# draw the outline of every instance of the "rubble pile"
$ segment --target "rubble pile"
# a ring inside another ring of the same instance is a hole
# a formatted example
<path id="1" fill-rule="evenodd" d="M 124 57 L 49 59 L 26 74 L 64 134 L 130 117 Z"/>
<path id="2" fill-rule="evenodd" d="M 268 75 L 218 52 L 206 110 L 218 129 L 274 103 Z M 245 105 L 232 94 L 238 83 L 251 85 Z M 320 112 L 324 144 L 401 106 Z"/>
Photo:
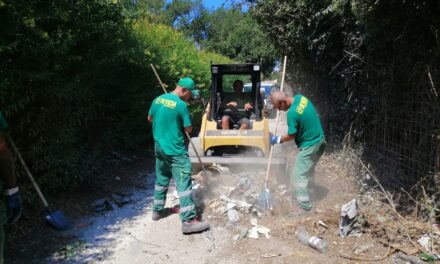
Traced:
<path id="1" fill-rule="evenodd" d="M 410 259 L 417 259 L 421 261 L 436 260 L 440 238 L 440 225 L 423 223 L 417 219 L 403 218 L 383 202 L 380 198 L 380 193 L 365 193 L 343 204 L 339 211 L 329 207 L 325 211 L 317 209 L 315 213 L 303 218 L 296 218 L 289 220 L 280 220 L 278 225 L 268 225 L 269 220 L 264 218 L 270 216 L 286 216 L 293 208 L 288 184 L 283 183 L 271 175 L 268 182 L 269 192 L 265 192 L 264 184 L 265 174 L 264 170 L 257 171 L 249 169 L 236 172 L 222 166 L 214 165 L 209 168 L 216 171 L 195 190 L 194 195 L 205 216 L 210 220 L 232 230 L 233 235 L 231 239 L 235 240 L 252 239 L 268 239 L 274 235 L 279 238 L 291 240 L 295 238 L 295 231 L 301 227 L 318 237 L 327 237 L 330 241 L 330 249 L 339 251 L 340 256 L 349 259 L 367 261 L 378 261 L 390 257 L 394 263 L 404 263 Z M 346 239 L 364 236 L 361 240 Z M 360 241 L 353 244 L 349 247 L 352 241 Z"/>
<path id="2" fill-rule="evenodd" d="M 261 237 L 270 238 L 270 228 L 258 224 L 258 221 L 267 215 L 274 214 L 273 208 L 283 208 L 282 204 L 290 203 L 290 197 L 288 194 L 288 185 L 279 183 L 274 177 L 269 177 L 268 185 L 270 187 L 268 192 L 264 190 L 265 170 L 254 170 L 250 169 L 238 172 L 233 172 L 226 167 L 214 164 L 207 169 L 216 172 L 209 177 L 197 182 L 199 186 L 194 192 L 197 207 L 203 208 L 204 214 L 209 219 L 225 225 L 226 227 L 234 229 L 234 239 L 239 240 L 247 238 L 257 239 Z"/>
<path id="3" fill-rule="evenodd" d="M 380 193 L 372 193 L 370 192 L 360 196 L 361 205 L 363 209 L 362 212 L 362 230 L 374 240 L 388 249 L 386 256 L 389 256 L 395 253 L 392 258 L 392 263 L 423 263 L 423 261 L 436 261 L 440 260 L 438 253 L 440 244 L 440 226 L 434 223 L 422 222 L 415 217 L 409 215 L 404 217 L 400 215 L 388 205 L 381 201 Z"/>

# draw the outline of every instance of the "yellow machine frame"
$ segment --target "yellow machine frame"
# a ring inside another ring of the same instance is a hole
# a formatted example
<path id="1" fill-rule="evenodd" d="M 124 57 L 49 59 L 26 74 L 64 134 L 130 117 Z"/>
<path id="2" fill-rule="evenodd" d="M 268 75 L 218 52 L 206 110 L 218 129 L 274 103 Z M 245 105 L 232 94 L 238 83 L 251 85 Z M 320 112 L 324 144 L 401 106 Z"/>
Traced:
<path id="1" fill-rule="evenodd" d="M 210 114 L 210 106 L 209 103 L 202 118 L 201 128 L 199 136 L 200 140 L 200 146 L 205 154 L 211 148 L 219 146 L 245 146 L 258 148 L 265 156 L 269 151 L 269 127 L 268 120 L 263 117 L 261 121 L 251 120 L 253 124 L 251 129 L 241 130 L 236 129 L 226 130 L 217 129 L 217 125 L 216 121 L 209 121 L 208 117 Z"/>

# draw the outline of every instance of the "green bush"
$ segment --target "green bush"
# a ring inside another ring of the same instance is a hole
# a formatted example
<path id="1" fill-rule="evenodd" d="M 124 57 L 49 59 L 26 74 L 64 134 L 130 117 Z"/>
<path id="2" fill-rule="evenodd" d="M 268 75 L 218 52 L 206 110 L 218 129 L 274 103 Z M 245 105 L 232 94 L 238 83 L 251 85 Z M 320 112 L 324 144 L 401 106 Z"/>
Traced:
<path id="1" fill-rule="evenodd" d="M 149 126 L 145 114 L 152 99 L 162 92 L 148 64 L 155 63 L 164 81 L 172 88 L 179 77 L 189 75 L 194 78 L 205 93 L 209 82 L 209 61 L 223 62 L 227 59 L 215 54 L 201 52 L 179 33 L 166 26 L 137 22 L 133 23 L 123 15 L 121 5 L 99 0 L 78 1 L 58 0 L 44 0 L 13 1 L 0 1 L 0 79 L 0 107 L 7 116 L 11 128 L 10 132 L 43 189 L 70 189 L 88 181 L 97 181 L 103 174 L 108 156 L 113 150 L 134 151 L 140 147 L 145 149 L 151 142 Z M 194 107 L 195 112 L 200 111 L 200 107 Z"/>

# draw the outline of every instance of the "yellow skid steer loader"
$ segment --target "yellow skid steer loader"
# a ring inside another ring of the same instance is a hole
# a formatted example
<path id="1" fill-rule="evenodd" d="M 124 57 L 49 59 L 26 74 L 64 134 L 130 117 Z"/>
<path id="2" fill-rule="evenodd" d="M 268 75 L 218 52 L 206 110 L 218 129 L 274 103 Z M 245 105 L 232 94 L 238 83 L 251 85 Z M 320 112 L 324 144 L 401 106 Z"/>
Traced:
<path id="1" fill-rule="evenodd" d="M 214 163 L 227 166 L 253 167 L 258 166 L 267 166 L 270 149 L 269 138 L 269 122 L 264 113 L 265 106 L 262 93 L 260 91 L 260 80 L 261 70 L 259 64 L 212 64 L 211 68 L 212 80 L 210 90 L 210 97 L 203 114 L 199 136 L 199 140 L 193 139 L 200 155 L 203 165 L 207 166 Z M 233 83 L 238 80 L 247 84 L 253 84 L 244 87 L 240 96 L 248 99 L 253 108 L 248 110 L 237 107 L 227 107 L 225 103 L 235 100 L 237 95 L 233 88 Z M 238 124 L 230 124 L 230 129 L 222 129 L 222 118 L 225 114 L 229 116 L 236 116 L 232 119 L 238 120 L 244 117 L 250 120 L 248 129 L 239 129 Z M 286 157 L 273 157 L 271 161 L 271 168 L 278 169 L 285 173 L 287 169 Z M 200 163 L 193 150 L 190 148 L 189 153 L 193 167 L 200 168 Z"/>

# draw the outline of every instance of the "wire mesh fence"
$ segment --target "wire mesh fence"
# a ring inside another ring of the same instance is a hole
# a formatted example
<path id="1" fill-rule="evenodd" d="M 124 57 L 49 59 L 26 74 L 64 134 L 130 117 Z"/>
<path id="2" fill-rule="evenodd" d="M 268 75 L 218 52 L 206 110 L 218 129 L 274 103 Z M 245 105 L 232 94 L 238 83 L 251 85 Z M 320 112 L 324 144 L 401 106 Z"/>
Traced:
<path id="1" fill-rule="evenodd" d="M 377 115 L 376 122 L 372 122 L 366 141 L 366 157 L 383 183 L 400 186 L 414 184 L 423 178 L 427 178 L 428 182 L 434 183 L 439 187 L 440 159 L 440 102 L 439 92 L 436 88 L 429 73 L 417 85 L 411 84 L 401 86 L 398 91 L 381 95 L 380 103 L 373 112 Z"/>

